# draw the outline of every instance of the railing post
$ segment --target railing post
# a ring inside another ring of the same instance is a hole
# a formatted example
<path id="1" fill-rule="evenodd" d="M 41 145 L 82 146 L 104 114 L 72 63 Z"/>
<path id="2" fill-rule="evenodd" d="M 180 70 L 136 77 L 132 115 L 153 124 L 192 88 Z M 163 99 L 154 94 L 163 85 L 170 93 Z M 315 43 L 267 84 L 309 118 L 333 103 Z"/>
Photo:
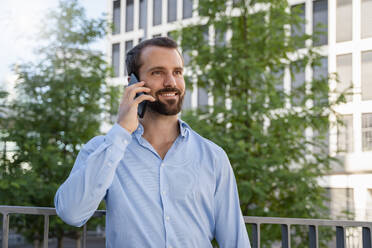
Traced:
<path id="1" fill-rule="evenodd" d="M 9 214 L 5 213 L 3 213 L 3 218 L 2 239 L 2 247 L 4 248 L 8 248 L 8 244 L 9 228 Z"/>
<path id="2" fill-rule="evenodd" d="M 49 226 L 49 217 L 48 215 L 44 215 L 44 233 L 43 244 L 43 248 L 48 248 L 48 242 Z"/>
<path id="3" fill-rule="evenodd" d="M 260 224 L 254 223 L 252 225 L 252 247 L 255 248 L 259 248 L 260 246 Z"/>
<path id="4" fill-rule="evenodd" d="M 362 228 L 363 244 L 363 248 L 372 248 L 371 245 L 372 247 L 371 240 L 371 235 L 370 228 L 368 227 L 364 227 Z"/>
<path id="5" fill-rule="evenodd" d="M 290 248 L 290 234 L 289 229 L 290 225 L 286 224 L 282 224 L 281 226 L 282 240 L 282 247 L 285 248 Z"/>
<path id="6" fill-rule="evenodd" d="M 336 247 L 339 248 L 345 248 L 345 234 L 344 227 L 342 226 L 336 226 Z"/>
<path id="7" fill-rule="evenodd" d="M 313 225 L 310 225 L 309 228 L 309 248 L 317 248 L 318 246 L 318 230 L 317 226 Z"/>
<path id="8" fill-rule="evenodd" d="M 86 248 L 87 238 L 87 225 L 86 223 L 83 227 L 83 231 L 82 244 L 82 248 Z"/>

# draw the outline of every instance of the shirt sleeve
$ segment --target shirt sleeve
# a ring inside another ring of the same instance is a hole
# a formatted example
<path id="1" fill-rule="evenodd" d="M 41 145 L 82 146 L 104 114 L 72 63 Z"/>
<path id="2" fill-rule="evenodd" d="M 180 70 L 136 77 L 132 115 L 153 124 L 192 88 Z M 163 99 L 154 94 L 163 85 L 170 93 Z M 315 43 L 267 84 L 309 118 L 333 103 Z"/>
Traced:
<path id="1" fill-rule="evenodd" d="M 218 157 L 217 162 L 218 167 L 216 175 L 216 183 L 215 200 L 214 204 L 215 208 L 215 237 L 221 248 L 251 248 L 246 228 L 240 207 L 239 198 L 235 177 L 228 158 L 224 150 L 223 153 Z"/>
<path id="2" fill-rule="evenodd" d="M 56 193 L 54 200 L 57 214 L 62 220 L 71 225 L 76 226 L 80 226 L 84 225 L 97 209 L 100 203 L 105 196 L 107 190 L 112 183 L 116 169 L 120 161 L 123 157 L 127 146 L 131 141 L 131 134 L 118 124 L 115 124 L 105 136 L 98 136 L 90 140 L 81 150 L 78 155 L 72 170 L 68 178 L 59 188 Z"/>

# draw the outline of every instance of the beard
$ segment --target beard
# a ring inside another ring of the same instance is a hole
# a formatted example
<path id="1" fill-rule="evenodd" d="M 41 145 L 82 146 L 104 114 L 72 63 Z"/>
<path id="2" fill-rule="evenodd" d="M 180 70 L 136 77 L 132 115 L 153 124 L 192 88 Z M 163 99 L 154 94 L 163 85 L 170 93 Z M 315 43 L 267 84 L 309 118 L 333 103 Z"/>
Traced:
<path id="1" fill-rule="evenodd" d="M 155 94 L 156 101 L 152 102 L 148 101 L 147 104 L 147 108 L 152 111 L 158 113 L 162 115 L 168 115 L 168 116 L 172 115 L 176 115 L 181 111 L 184 98 L 184 94 L 183 93 L 182 95 L 180 90 L 176 88 L 163 88 L 165 89 L 158 90 Z M 164 100 L 165 102 L 160 101 L 159 97 L 162 93 L 166 93 L 168 92 L 175 92 L 178 96 L 178 100 L 176 99 L 172 99 Z"/>

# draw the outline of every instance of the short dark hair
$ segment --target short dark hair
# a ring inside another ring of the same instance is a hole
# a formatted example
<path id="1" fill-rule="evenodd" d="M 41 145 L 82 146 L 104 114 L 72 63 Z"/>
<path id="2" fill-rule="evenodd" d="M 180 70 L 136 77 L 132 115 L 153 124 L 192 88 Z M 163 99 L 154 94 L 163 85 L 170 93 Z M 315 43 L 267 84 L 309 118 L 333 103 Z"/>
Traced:
<path id="1" fill-rule="evenodd" d="M 132 72 L 133 73 L 138 77 L 139 77 L 139 69 L 142 65 L 140 60 L 141 52 L 142 52 L 144 48 L 151 46 L 156 46 L 170 48 L 176 49 L 178 51 L 178 47 L 177 43 L 173 40 L 167 37 L 157 37 L 155 38 L 149 39 L 142 42 L 137 45 L 130 50 L 126 55 L 126 66 L 128 74 L 129 76 Z M 180 54 L 181 58 L 182 58 L 181 54 L 178 52 Z"/>

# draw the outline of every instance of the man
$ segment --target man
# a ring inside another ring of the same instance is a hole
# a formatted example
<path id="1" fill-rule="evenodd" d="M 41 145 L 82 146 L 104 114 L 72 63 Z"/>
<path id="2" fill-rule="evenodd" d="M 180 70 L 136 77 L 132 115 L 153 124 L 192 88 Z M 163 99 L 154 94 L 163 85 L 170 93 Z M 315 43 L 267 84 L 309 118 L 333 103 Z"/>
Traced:
<path id="1" fill-rule="evenodd" d="M 57 191 L 55 201 L 57 213 L 66 223 L 81 227 L 94 213 L 103 198 L 106 202 L 106 247 L 128 247 L 139 248 L 146 247 L 189 248 L 193 247 L 202 248 L 212 247 L 211 242 L 215 237 L 221 248 L 242 248 L 250 247 L 247 233 L 239 205 L 239 199 L 234 175 L 227 156 L 222 149 L 210 141 L 201 137 L 176 115 L 180 112 L 185 92 L 185 84 L 183 76 L 183 60 L 177 48 L 177 44 L 169 38 L 162 37 L 144 41 L 128 52 L 126 61 L 128 74 L 134 73 L 141 81 L 126 88 L 119 109 L 117 122 L 106 135 L 93 138 L 83 147 L 68 178 Z M 137 116 L 138 103 L 148 101 L 144 117 L 139 120 Z M 135 98 L 136 94 L 141 92 L 147 93 Z"/>

